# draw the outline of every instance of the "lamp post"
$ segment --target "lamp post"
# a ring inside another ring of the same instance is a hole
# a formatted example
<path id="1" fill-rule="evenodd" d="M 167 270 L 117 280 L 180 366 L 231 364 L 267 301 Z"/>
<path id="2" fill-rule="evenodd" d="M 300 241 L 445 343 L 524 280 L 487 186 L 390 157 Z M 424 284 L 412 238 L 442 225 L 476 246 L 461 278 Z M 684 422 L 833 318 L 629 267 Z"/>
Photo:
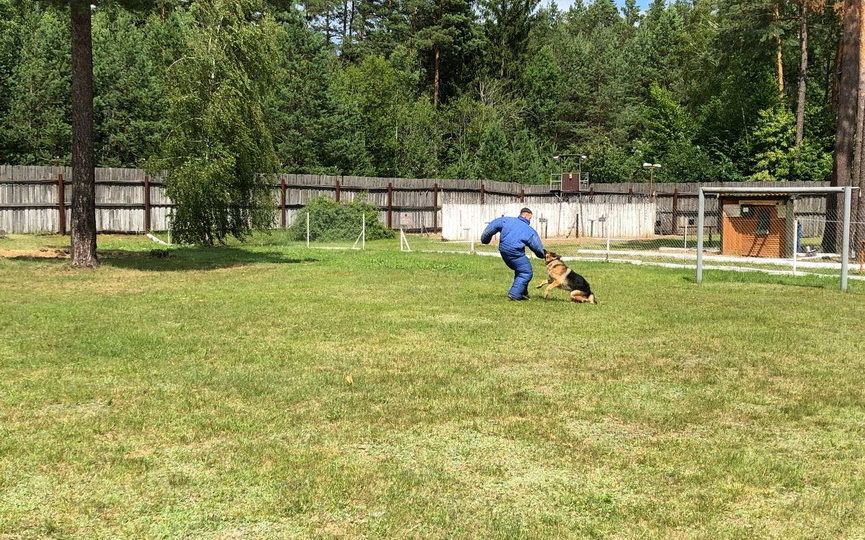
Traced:
<path id="1" fill-rule="evenodd" d="M 649 169 L 650 173 L 649 186 L 649 197 L 654 199 L 653 192 L 653 177 L 655 169 L 661 168 L 661 164 L 655 164 L 644 162 L 643 164 L 643 168 Z"/>
<path id="2" fill-rule="evenodd" d="M 586 159 L 586 155 L 579 154 L 578 167 L 578 180 L 580 187 L 582 184 L 582 177 L 581 166 L 582 160 Z"/>

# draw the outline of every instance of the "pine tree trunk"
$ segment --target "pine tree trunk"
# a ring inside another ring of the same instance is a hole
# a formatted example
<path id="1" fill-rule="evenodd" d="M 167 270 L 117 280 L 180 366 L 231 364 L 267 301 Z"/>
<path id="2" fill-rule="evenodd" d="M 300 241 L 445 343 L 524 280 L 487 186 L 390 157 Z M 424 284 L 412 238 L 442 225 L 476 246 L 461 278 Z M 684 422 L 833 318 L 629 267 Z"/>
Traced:
<path id="1" fill-rule="evenodd" d="M 348 26 L 348 0 L 343 0 L 343 7 L 342 30 L 342 39 L 341 44 L 344 46 L 348 37 L 347 24 Z"/>
<path id="2" fill-rule="evenodd" d="M 434 67 L 434 89 L 433 102 L 434 106 L 438 106 L 439 101 L 440 81 L 440 55 L 441 51 L 440 46 L 437 42 L 435 46 Z"/>
<path id="3" fill-rule="evenodd" d="M 354 0 L 351 1 L 349 22 L 348 29 L 349 40 L 350 42 L 354 31 L 354 21 L 356 9 Z"/>
<path id="4" fill-rule="evenodd" d="M 831 186 L 846 186 L 851 184 L 854 136 L 856 129 L 856 116 L 859 81 L 859 0 L 845 0 L 844 18 L 842 24 L 840 80 L 838 86 L 838 101 L 836 135 L 831 182 Z M 826 209 L 828 222 L 824 233 L 822 246 L 824 251 L 831 252 L 840 251 L 841 238 L 838 224 L 843 216 L 840 215 L 840 196 L 828 195 Z"/>
<path id="5" fill-rule="evenodd" d="M 71 11 L 72 57 L 72 190 L 71 213 L 71 264 L 75 267 L 95 268 L 99 265 L 96 253 L 95 178 L 93 143 L 93 78 L 90 1 L 74 0 L 70 3 Z"/>
<path id="6" fill-rule="evenodd" d="M 359 24 L 359 28 L 357 33 L 358 37 L 358 42 L 362 42 L 365 38 L 366 22 L 367 13 L 364 9 L 364 0 L 359 0 L 359 4 L 358 13 L 360 22 Z"/>
<path id="7" fill-rule="evenodd" d="M 865 185 L 865 25 L 862 16 L 865 12 L 865 0 L 859 0 L 858 55 L 858 83 L 856 129 L 856 141 L 855 145 L 853 173 L 851 184 L 860 188 L 858 192 L 853 192 L 852 211 L 851 221 L 853 222 L 851 234 L 852 246 L 854 253 L 860 246 L 860 242 L 865 236 L 865 226 L 861 225 L 862 220 L 865 219 L 865 199 L 860 192 Z"/>
<path id="8" fill-rule="evenodd" d="M 778 85 L 779 98 L 783 99 L 784 93 L 784 75 L 783 66 L 782 43 L 780 35 L 776 36 L 776 61 Z M 774 4 L 774 17 L 775 21 L 780 21 L 780 15 L 778 3 L 780 0 Z"/>
<path id="9" fill-rule="evenodd" d="M 800 67 L 798 79 L 798 88 L 796 122 L 795 145 L 798 150 L 804 137 L 804 124 L 808 59 L 807 22 L 807 7 L 806 0 L 801 0 L 800 25 Z"/>

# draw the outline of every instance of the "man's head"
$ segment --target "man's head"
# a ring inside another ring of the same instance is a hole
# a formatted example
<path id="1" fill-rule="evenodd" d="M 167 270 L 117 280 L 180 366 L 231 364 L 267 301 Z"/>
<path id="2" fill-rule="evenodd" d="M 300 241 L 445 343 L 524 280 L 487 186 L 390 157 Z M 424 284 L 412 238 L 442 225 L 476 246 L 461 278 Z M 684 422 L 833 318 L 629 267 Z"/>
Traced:
<path id="1" fill-rule="evenodd" d="M 521 216 L 530 221 L 532 217 L 532 212 L 529 208 L 525 207 L 523 207 L 520 211 L 520 216 Z"/>

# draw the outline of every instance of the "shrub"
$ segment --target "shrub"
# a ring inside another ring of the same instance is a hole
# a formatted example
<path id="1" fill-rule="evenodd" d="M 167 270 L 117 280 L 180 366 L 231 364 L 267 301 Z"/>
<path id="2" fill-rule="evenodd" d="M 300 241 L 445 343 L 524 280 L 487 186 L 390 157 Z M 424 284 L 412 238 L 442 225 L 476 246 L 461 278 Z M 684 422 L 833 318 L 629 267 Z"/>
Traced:
<path id="1" fill-rule="evenodd" d="M 355 240 L 361 232 L 362 215 L 365 215 L 366 227 L 366 240 L 374 240 L 390 238 L 395 238 L 395 231 L 388 229 L 379 219 L 379 211 L 376 205 L 365 201 L 365 195 L 361 194 L 356 200 L 346 203 L 337 202 L 323 196 L 311 199 L 306 206 L 299 210 L 295 221 L 288 230 L 289 239 L 301 241 L 306 239 L 306 213 L 309 212 L 310 240 L 327 242 L 336 241 Z"/>

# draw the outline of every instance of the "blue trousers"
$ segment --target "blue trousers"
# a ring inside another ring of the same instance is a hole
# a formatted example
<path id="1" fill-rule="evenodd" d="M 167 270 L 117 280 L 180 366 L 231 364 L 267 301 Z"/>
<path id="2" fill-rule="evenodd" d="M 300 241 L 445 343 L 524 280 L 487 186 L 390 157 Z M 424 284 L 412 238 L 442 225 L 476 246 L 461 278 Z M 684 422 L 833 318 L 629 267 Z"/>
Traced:
<path id="1" fill-rule="evenodd" d="M 521 253 L 501 252 L 502 259 L 508 267 L 514 271 L 515 275 L 513 283 L 508 293 L 508 295 L 514 298 L 519 298 L 523 296 L 528 296 L 528 285 L 533 276 L 533 271 L 531 263 L 525 253 Z"/>

